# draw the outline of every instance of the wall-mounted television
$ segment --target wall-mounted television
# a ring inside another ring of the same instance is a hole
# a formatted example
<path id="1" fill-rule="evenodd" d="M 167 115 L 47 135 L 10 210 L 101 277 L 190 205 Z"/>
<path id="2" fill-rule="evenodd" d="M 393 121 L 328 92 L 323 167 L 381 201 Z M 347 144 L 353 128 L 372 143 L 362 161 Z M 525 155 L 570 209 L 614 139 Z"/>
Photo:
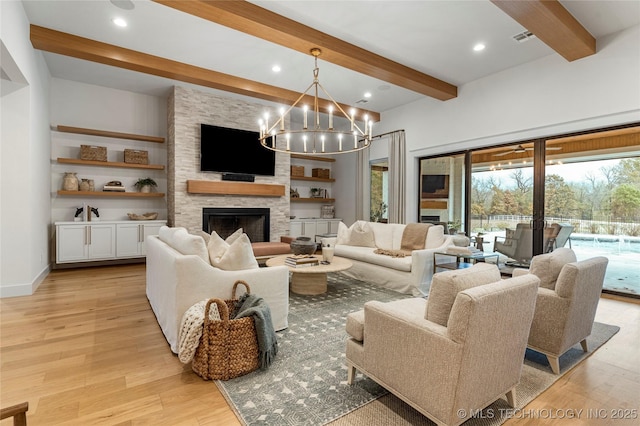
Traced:
<path id="1" fill-rule="evenodd" d="M 202 123 L 201 128 L 200 153 L 200 171 L 207 171 L 227 173 L 236 173 L 275 176 L 275 152 L 265 148 L 259 143 L 259 132 L 242 130 L 210 125 Z"/>

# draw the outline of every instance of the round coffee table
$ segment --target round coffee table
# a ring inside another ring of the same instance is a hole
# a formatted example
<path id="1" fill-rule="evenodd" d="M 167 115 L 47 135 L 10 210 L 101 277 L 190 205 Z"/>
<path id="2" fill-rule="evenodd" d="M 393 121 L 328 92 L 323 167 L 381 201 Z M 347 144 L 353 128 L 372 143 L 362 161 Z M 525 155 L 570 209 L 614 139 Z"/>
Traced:
<path id="1" fill-rule="evenodd" d="M 291 291 L 297 294 L 306 295 L 317 295 L 327 292 L 327 273 L 340 271 L 348 269 L 352 266 L 352 262 L 347 259 L 334 256 L 330 264 L 320 264 L 316 266 L 297 267 L 290 267 L 285 264 L 285 260 L 289 255 L 282 255 L 267 260 L 266 265 L 270 267 L 273 266 L 287 266 L 292 273 L 291 280 Z M 320 261 L 323 259 L 321 255 L 314 256 Z"/>

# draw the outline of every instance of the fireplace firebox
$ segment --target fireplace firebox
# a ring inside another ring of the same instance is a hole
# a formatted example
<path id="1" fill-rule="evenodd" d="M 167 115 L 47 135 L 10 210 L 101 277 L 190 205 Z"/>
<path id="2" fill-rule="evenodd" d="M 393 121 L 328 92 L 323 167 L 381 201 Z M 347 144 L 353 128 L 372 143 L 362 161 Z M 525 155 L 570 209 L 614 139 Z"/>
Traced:
<path id="1" fill-rule="evenodd" d="M 203 208 L 203 221 L 202 223 L 203 231 L 210 233 L 214 230 L 222 239 L 226 238 L 239 228 L 242 228 L 252 242 L 266 242 L 270 241 L 270 209 L 266 208 Z"/>

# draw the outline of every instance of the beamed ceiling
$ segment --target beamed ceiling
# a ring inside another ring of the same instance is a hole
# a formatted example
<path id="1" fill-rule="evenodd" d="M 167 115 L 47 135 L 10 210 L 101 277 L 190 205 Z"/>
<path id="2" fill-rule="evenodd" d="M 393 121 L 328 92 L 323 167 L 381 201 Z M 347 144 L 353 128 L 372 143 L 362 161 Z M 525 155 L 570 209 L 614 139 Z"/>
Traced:
<path id="1" fill-rule="evenodd" d="M 379 121 L 379 112 L 425 97 L 446 101 L 457 97 L 460 84 L 548 55 L 557 54 L 571 62 L 596 53 L 596 38 L 638 24 L 640 18 L 627 16 L 640 8 L 636 2 L 578 2 L 549 0 L 515 1 L 334 2 L 304 1 L 174 1 L 170 0 L 140 1 L 65 1 L 24 1 L 31 26 L 31 45 L 42 51 L 54 77 L 91 82 L 90 74 L 99 74 L 104 85 L 118 85 L 109 81 L 133 80 L 141 75 L 158 77 L 156 85 L 182 82 L 280 104 L 292 104 L 312 79 L 313 60 L 309 54 L 311 47 L 321 47 L 320 79 L 342 107 L 357 107 Z M 511 37 L 526 30 L 537 36 L 520 47 Z M 114 29 L 109 21 L 117 15 L 132 21 L 127 29 Z M 287 73 L 279 77 L 270 72 L 272 63 L 280 63 Z M 471 52 L 472 43 L 487 43 L 486 53 Z M 612 15 L 618 20 L 616 25 L 600 23 Z M 362 99 L 365 89 L 374 93 L 370 100 Z M 135 91 L 145 91 L 145 84 L 140 80 Z M 120 73 L 113 68 L 134 72 L 135 76 Z M 86 61 L 108 68 L 91 68 Z M 130 9 L 119 8 L 123 3 L 132 5 Z M 592 27 L 591 31 L 582 24 L 581 19 Z M 130 90 L 123 82 L 122 89 Z"/>

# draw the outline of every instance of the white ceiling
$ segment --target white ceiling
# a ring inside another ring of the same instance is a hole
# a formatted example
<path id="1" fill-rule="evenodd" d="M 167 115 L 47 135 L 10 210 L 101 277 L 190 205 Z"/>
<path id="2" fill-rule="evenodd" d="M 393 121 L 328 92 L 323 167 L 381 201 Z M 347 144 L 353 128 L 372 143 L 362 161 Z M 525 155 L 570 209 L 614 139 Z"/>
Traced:
<path id="1" fill-rule="evenodd" d="M 412 68 L 458 86 L 497 72 L 556 53 L 535 37 L 522 44 L 511 38 L 525 29 L 487 0 L 461 1 L 327 1 L 297 0 L 293 1 L 252 1 L 257 5 Z M 22 0 L 30 23 L 56 30 L 296 91 L 304 91 L 312 80 L 313 60 L 311 56 L 242 33 L 148 0 L 35 1 Z M 50 53 L 43 54 L 53 77 L 165 97 L 171 86 L 189 84 Z M 319 58 L 320 82 L 338 102 L 355 105 L 367 90 L 373 94 L 369 102 L 358 106 L 380 112 L 420 99 L 422 95 L 323 61 Z M 562 0 L 562 4 L 596 39 L 640 24 L 640 0 L 624 1 L 590 1 Z M 130 24 L 125 28 L 116 27 L 110 20 L 121 16 Z M 483 52 L 474 52 L 472 48 L 478 41 L 487 44 Z M 134 8 L 129 10 L 118 7 L 114 3 L 133 3 Z M 278 75 L 270 69 L 276 63 L 283 68 Z M 203 91 L 218 92 L 202 87 Z"/>

